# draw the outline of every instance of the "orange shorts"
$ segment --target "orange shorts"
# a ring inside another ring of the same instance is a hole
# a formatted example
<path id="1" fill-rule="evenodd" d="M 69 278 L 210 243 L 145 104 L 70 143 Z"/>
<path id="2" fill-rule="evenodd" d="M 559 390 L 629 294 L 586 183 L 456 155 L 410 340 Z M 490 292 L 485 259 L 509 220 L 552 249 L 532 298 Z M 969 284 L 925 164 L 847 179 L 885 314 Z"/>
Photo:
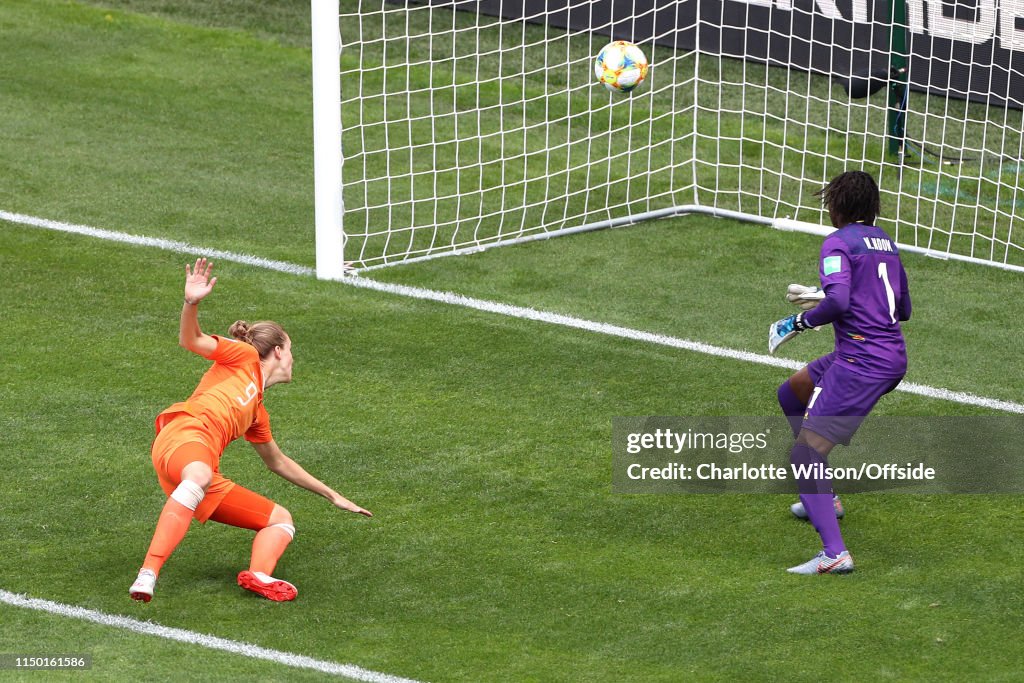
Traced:
<path id="1" fill-rule="evenodd" d="M 169 496 L 181 482 L 181 472 L 190 463 L 200 461 L 208 465 L 213 471 L 212 480 L 201 503 L 194 512 L 194 518 L 204 524 L 208 519 L 238 527 L 259 530 L 267 526 L 275 504 L 270 500 L 236 484 L 222 475 L 219 470 L 219 455 L 210 446 L 212 439 L 201 421 L 186 413 L 179 413 L 164 423 L 152 445 L 152 460 L 161 487 Z"/>

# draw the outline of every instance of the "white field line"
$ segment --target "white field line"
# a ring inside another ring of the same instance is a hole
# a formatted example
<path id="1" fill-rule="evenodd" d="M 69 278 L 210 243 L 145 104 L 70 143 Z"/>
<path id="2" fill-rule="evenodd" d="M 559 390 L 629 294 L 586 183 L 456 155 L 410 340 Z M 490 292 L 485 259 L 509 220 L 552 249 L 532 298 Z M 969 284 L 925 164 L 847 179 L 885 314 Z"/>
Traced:
<path id="1" fill-rule="evenodd" d="M 562 326 L 729 359 L 796 371 L 805 364 L 799 361 L 716 346 L 700 342 L 523 307 L 477 299 L 453 293 L 376 281 L 360 276 L 351 276 L 342 280 L 343 284 L 386 293 L 474 309 L 480 311 Z M 154 247 L 191 255 L 199 255 L 299 275 L 314 276 L 314 269 L 294 264 L 206 248 L 187 243 L 133 235 L 17 214 L 0 210 L 0 220 L 131 244 Z M 902 381 L 897 391 L 962 404 L 1024 414 L 1024 404 L 979 396 L 973 394 Z"/>
<path id="2" fill-rule="evenodd" d="M 398 295 L 450 304 L 503 315 L 553 324 L 720 357 L 771 366 L 795 371 L 807 364 L 799 361 L 733 349 L 579 318 L 522 307 L 476 299 L 449 292 L 442 292 L 396 284 L 384 283 L 355 276 L 345 279 L 345 283 L 355 286 Z M 903 381 L 897 386 L 898 391 L 951 402 L 1024 414 L 1024 404 L 979 396 L 972 394 Z M 765 337 L 767 344 L 767 325 Z"/>
<path id="3" fill-rule="evenodd" d="M 81 225 L 59 222 L 0 210 L 0 219 L 14 223 L 135 245 L 151 247 L 192 255 L 200 255 L 215 259 L 241 263 L 267 269 L 299 275 L 315 275 L 315 269 L 299 265 L 202 247 L 185 242 L 128 234 Z"/>
<path id="4" fill-rule="evenodd" d="M 297 668 L 314 670 L 323 673 L 341 676 L 368 683 L 418 683 L 412 680 L 369 670 L 349 664 L 340 664 L 217 637 L 160 625 L 123 616 L 111 615 L 96 611 L 16 594 L 0 589 L 0 601 L 12 606 L 46 612 L 64 617 L 84 620 L 110 627 L 120 628 L 141 634 L 155 636 L 167 639 Z"/>

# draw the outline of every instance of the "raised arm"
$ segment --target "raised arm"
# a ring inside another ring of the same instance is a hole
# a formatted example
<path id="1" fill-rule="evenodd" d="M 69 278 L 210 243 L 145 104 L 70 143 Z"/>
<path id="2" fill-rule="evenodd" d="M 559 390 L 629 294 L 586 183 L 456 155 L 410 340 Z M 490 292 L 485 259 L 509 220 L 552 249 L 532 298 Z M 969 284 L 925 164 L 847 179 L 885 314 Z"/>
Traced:
<path id="1" fill-rule="evenodd" d="M 307 472 L 297 463 L 282 452 L 274 440 L 264 443 L 250 443 L 264 461 L 268 469 L 290 482 L 298 486 L 320 495 L 327 499 L 338 508 L 363 515 L 369 517 L 373 516 L 371 512 L 353 503 Z"/>
<path id="2" fill-rule="evenodd" d="M 181 313 L 179 333 L 179 345 L 206 358 L 216 350 L 217 342 L 213 337 L 202 332 L 198 322 L 197 310 L 199 302 L 211 292 L 216 282 L 216 277 L 210 278 L 213 264 L 204 258 L 198 258 L 192 270 L 186 263 L 186 276 L 184 292 L 184 301 Z"/>

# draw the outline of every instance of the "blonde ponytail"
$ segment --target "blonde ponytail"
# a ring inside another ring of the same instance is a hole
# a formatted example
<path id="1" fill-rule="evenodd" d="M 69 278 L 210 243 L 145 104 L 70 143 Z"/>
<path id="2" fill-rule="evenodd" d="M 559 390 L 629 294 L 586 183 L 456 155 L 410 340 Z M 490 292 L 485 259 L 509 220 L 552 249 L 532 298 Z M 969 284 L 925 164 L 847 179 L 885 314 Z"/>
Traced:
<path id="1" fill-rule="evenodd" d="M 287 340 L 287 335 L 283 329 L 278 323 L 271 321 L 259 321 L 251 324 L 243 320 L 239 320 L 230 326 L 229 333 L 233 338 L 250 344 L 256 348 L 261 359 L 266 357 L 277 347 L 284 347 Z"/>

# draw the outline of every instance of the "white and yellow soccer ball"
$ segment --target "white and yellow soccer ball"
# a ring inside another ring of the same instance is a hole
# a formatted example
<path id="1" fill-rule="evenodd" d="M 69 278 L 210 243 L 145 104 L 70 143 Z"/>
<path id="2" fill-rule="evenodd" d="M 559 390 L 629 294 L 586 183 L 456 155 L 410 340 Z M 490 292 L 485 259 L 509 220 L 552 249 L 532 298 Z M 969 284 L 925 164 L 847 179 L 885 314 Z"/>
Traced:
<path id="1" fill-rule="evenodd" d="M 594 70 L 597 80 L 612 92 L 628 93 L 635 89 L 646 77 L 649 66 L 646 56 L 638 46 L 628 41 L 615 41 L 602 48 L 598 54 L 595 61 Z"/>

